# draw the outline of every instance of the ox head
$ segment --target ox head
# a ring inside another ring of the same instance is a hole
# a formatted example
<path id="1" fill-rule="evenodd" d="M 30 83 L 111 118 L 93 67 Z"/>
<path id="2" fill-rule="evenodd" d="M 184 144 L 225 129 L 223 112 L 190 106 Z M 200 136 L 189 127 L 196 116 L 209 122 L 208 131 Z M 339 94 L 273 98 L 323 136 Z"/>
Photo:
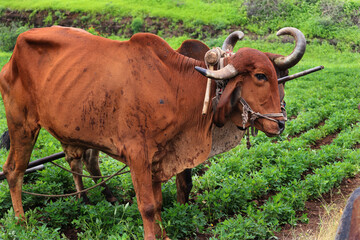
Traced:
<path id="1" fill-rule="evenodd" d="M 283 85 L 278 86 L 277 75 L 295 65 L 302 57 L 305 51 L 306 42 L 302 33 L 298 30 L 294 28 L 283 28 L 276 35 L 292 35 L 296 41 L 296 46 L 293 52 L 289 55 L 284 57 L 280 55 L 269 53 L 264 53 L 254 49 L 246 48 L 241 48 L 227 59 L 227 65 L 222 69 L 215 71 L 207 70 L 199 67 L 195 67 L 199 72 L 208 77 L 216 80 L 224 82 L 226 86 L 216 107 L 214 115 L 214 123 L 218 126 L 223 126 L 228 116 L 238 127 L 248 127 L 251 123 L 251 118 L 245 119 L 247 123 L 244 123 L 244 102 L 255 112 L 264 115 L 269 114 L 276 117 L 272 119 L 265 117 L 254 120 L 252 124 L 258 129 L 264 132 L 269 136 L 277 135 L 283 132 L 285 116 L 281 116 L 280 100 L 284 95 Z M 242 33 L 236 33 L 235 37 L 230 35 L 223 45 L 223 50 L 231 51 L 236 42 L 234 38 L 242 39 Z"/>

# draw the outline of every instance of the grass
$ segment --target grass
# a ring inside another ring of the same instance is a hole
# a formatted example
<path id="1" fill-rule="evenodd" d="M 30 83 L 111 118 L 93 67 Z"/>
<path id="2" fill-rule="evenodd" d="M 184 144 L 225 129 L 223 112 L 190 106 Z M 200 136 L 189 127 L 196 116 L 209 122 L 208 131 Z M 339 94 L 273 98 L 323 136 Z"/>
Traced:
<path id="1" fill-rule="evenodd" d="M 335 239 L 336 233 L 337 228 L 340 222 L 341 214 L 342 216 L 342 211 L 344 208 L 346 204 L 347 199 L 343 199 L 343 201 L 342 202 L 338 204 L 334 203 L 326 204 L 328 203 L 323 204 L 323 208 L 325 209 L 325 213 L 321 216 L 320 217 L 319 231 L 315 234 L 314 240 L 330 240 Z"/>
<path id="2" fill-rule="evenodd" d="M 174 0 L 169 1 L 163 0 L 141 0 L 137 1 L 129 0 L 119 0 L 105 1 L 97 0 L 93 1 L 83 0 L 79 1 L 71 0 L 62 1 L 54 0 L 50 1 L 46 0 L 33 1 L 27 0 L 21 1 L 1 1 L 0 4 L 3 8 L 7 8 L 23 10 L 43 10 L 48 9 L 59 10 L 57 9 L 67 10 L 75 12 L 88 12 L 105 14 L 108 13 L 118 16 L 126 16 L 130 15 L 135 16 L 144 16 L 148 15 L 156 17 L 161 17 L 170 18 L 176 21 L 184 20 L 187 21 L 195 21 L 201 24 L 217 23 L 218 24 L 242 24 L 246 16 L 244 12 L 239 11 L 242 1 L 233 2 L 231 1 L 218 2 L 208 1 Z"/>
<path id="3" fill-rule="evenodd" d="M 335 239 L 336 233 L 342 214 L 342 212 L 345 207 L 347 199 L 345 197 L 339 202 L 333 202 L 329 203 L 323 202 L 321 206 L 319 218 L 319 223 L 316 228 L 305 230 L 307 228 L 302 229 L 298 229 L 295 227 L 289 231 L 291 236 L 284 238 L 284 240 L 288 239 L 295 240 L 331 240 Z"/>

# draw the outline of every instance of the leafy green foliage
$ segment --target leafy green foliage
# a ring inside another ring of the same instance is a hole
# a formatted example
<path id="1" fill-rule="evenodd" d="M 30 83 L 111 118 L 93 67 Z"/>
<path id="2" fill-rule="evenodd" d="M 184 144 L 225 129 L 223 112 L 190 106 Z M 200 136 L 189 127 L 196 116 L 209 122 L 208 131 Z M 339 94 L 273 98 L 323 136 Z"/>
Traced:
<path id="1" fill-rule="evenodd" d="M 35 210 L 28 210 L 25 214 L 27 220 L 26 220 L 25 224 L 21 225 L 18 224 L 19 219 L 15 218 L 13 209 L 11 208 L 6 214 L 3 219 L 0 220 L 1 224 L 0 225 L 0 238 L 5 240 L 22 239 L 67 239 L 59 233 L 60 228 L 50 228 L 43 222 L 38 219 L 42 216 Z"/>
<path id="2" fill-rule="evenodd" d="M 113 206 L 105 200 L 94 205 L 86 205 L 81 208 L 81 215 L 76 219 L 75 217 L 72 223 L 77 228 L 82 229 L 82 233 L 78 234 L 80 238 L 89 239 L 117 239 L 116 236 L 121 236 L 126 237 L 123 239 L 138 239 L 143 238 L 143 231 L 141 217 L 136 204 L 130 205 L 128 203 L 124 205 L 117 205 Z"/>
<path id="3" fill-rule="evenodd" d="M 141 31 L 143 28 L 144 22 L 142 18 L 138 17 L 137 17 L 133 19 L 131 24 L 131 28 L 133 32 L 133 33 L 137 33 Z"/>
<path id="4" fill-rule="evenodd" d="M 26 26 L 18 26 L 14 23 L 13 22 L 10 26 L 6 26 L 2 24 L 0 26 L 0 50 L 6 52 L 11 51 L 14 49 L 17 37 L 22 33 L 28 30 L 29 28 Z"/>
<path id="5" fill-rule="evenodd" d="M 189 236 L 195 236 L 197 232 L 202 232 L 207 222 L 204 213 L 199 209 L 197 205 L 189 205 L 187 204 L 183 205 L 176 203 L 172 207 L 163 209 L 165 210 L 162 213 L 163 224 L 166 231 L 171 237 L 173 239 L 184 239 Z"/>
<path id="6" fill-rule="evenodd" d="M 72 220 L 72 219 L 76 218 L 81 212 L 81 204 L 79 200 L 74 200 L 74 198 L 66 198 L 64 199 L 60 199 L 56 201 L 51 201 L 47 202 L 45 206 L 42 210 L 43 218 L 46 219 L 49 224 L 49 226 L 54 227 L 64 227 L 70 224 Z"/>

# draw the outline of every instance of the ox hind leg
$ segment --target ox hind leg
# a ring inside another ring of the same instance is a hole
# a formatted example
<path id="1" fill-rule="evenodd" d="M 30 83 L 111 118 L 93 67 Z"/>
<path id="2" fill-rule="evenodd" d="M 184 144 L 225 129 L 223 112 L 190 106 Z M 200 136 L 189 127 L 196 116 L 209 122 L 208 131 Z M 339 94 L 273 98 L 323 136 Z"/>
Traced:
<path id="1" fill-rule="evenodd" d="M 7 179 L 9 186 L 12 202 L 15 214 L 15 216 L 20 218 L 25 219 L 23 207 L 22 202 L 22 187 L 24 174 L 29 162 L 33 148 L 40 130 L 40 126 L 35 123 L 32 124 L 26 121 L 21 124 L 14 124 L 10 121 L 8 121 L 9 133 L 11 141 L 9 154 L 7 160 L 3 166 L 3 170 Z"/>
<path id="2" fill-rule="evenodd" d="M 177 174 L 176 176 L 177 196 L 177 202 L 181 204 L 184 204 L 188 202 L 189 200 L 189 196 L 193 185 L 192 182 L 191 173 L 191 169 L 186 169 L 182 172 Z"/>
<path id="3" fill-rule="evenodd" d="M 144 152 L 144 149 L 141 150 L 137 149 L 126 148 L 129 149 L 127 162 L 129 163 L 132 180 L 136 194 L 137 201 L 139 210 L 141 214 L 143 221 L 145 240 L 156 240 L 155 236 L 158 238 L 163 237 L 161 238 L 167 239 L 165 231 L 161 231 L 158 221 L 161 222 L 161 211 L 162 203 L 161 182 L 154 182 L 152 178 L 151 160 L 156 150 Z"/>
<path id="4" fill-rule="evenodd" d="M 84 163 L 87 170 L 91 175 L 92 176 L 102 176 L 99 166 L 99 151 L 94 149 L 87 149 L 82 158 L 83 163 Z M 117 200 L 109 188 L 106 184 L 106 183 L 101 184 L 101 185 L 104 189 L 102 192 L 104 195 L 107 201 L 111 203 L 115 203 Z M 96 184 L 98 180 L 99 182 L 99 178 L 93 178 L 93 179 Z"/>
<path id="5" fill-rule="evenodd" d="M 75 183 L 76 191 L 80 191 L 84 189 L 84 185 L 82 179 L 82 177 L 78 175 L 83 173 L 83 170 L 82 157 L 85 151 L 86 150 L 82 148 L 69 145 L 62 144 L 63 149 L 65 153 L 65 158 L 69 165 L 70 165 L 71 171 L 75 172 L 74 174 L 73 172 L 73 178 Z M 78 194 L 78 198 L 82 199 L 84 203 L 89 204 L 90 204 L 90 201 L 85 192 Z"/>

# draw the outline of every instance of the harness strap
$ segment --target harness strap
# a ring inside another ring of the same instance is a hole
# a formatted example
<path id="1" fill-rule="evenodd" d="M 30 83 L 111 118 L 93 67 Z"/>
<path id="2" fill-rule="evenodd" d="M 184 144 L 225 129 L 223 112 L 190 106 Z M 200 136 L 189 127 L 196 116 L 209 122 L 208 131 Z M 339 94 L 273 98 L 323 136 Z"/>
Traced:
<path id="1" fill-rule="evenodd" d="M 263 114 L 256 112 L 254 112 L 246 101 L 241 97 L 240 98 L 240 102 L 243 106 L 243 111 L 242 115 L 243 121 L 243 127 L 244 129 L 246 124 L 249 120 L 249 112 L 250 114 L 250 118 L 251 126 L 254 126 L 254 121 L 258 118 L 264 118 L 272 121 L 277 122 L 279 121 L 273 118 L 274 117 L 284 117 L 283 113 L 277 113 Z"/>
<path id="2" fill-rule="evenodd" d="M 246 129 L 246 133 L 247 143 L 247 149 L 250 149 L 251 148 L 250 137 L 249 129 Z M 252 129 L 253 131 L 253 128 Z"/>
<path id="3" fill-rule="evenodd" d="M 285 102 L 281 102 L 281 110 L 283 114 L 284 120 L 287 121 L 288 120 L 287 115 L 287 113 L 285 107 L 286 106 Z"/>

